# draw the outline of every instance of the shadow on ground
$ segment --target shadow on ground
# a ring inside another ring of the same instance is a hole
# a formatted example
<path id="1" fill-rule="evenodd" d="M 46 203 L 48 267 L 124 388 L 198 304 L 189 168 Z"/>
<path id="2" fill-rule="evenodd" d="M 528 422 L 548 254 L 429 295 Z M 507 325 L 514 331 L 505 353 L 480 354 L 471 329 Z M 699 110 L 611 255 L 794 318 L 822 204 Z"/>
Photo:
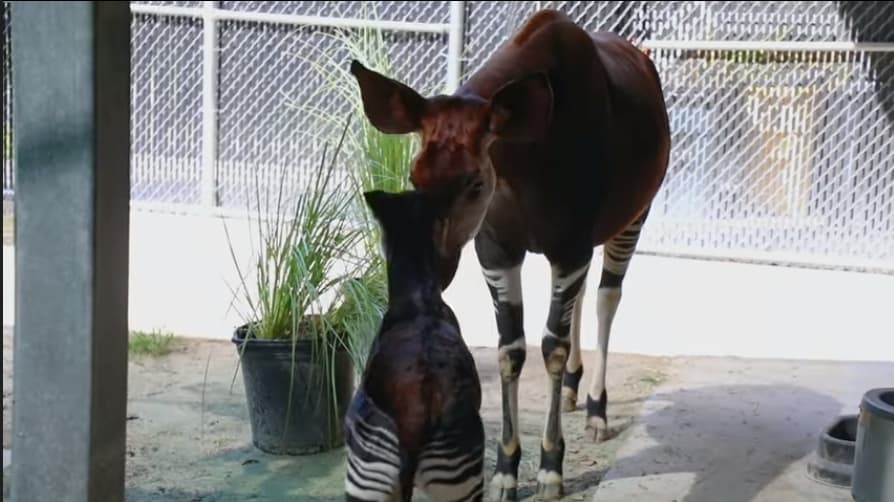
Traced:
<path id="1" fill-rule="evenodd" d="M 343 455 L 341 450 L 308 456 L 283 458 L 265 454 L 250 446 L 223 451 L 198 460 L 208 472 L 215 473 L 214 488 L 199 488 L 171 487 L 164 485 L 154 487 L 145 485 L 128 487 L 127 502 L 223 502 L 247 500 L 264 501 L 298 500 L 312 502 L 343 501 L 344 497 L 339 489 L 343 481 Z"/>
<path id="2" fill-rule="evenodd" d="M 719 385 L 672 390 L 655 394 L 646 406 L 640 424 L 628 435 L 630 443 L 615 461 L 608 479 L 597 494 L 603 500 L 634 500 L 639 496 L 656 496 L 652 500 L 685 502 L 778 500 L 799 501 L 839 500 L 840 490 L 810 492 L 813 488 L 801 466 L 793 470 L 793 464 L 800 462 L 814 451 L 818 434 L 842 409 L 842 403 L 828 395 L 797 385 Z M 774 495 L 765 499 L 761 495 L 772 482 Z M 784 492 L 783 498 L 777 498 L 777 490 Z"/>

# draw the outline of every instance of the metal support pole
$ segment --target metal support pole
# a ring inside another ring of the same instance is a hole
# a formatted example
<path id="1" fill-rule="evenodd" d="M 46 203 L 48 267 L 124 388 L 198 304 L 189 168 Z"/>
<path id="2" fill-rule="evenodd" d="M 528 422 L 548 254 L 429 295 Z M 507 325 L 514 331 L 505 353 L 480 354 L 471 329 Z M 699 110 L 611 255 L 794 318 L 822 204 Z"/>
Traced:
<path id="1" fill-rule="evenodd" d="M 446 88 L 445 92 L 449 94 L 455 92 L 460 84 L 462 73 L 464 38 L 465 1 L 450 1 L 448 41 L 448 56 L 447 67 Z"/>
<path id="2" fill-rule="evenodd" d="M 202 206 L 214 208 L 218 203 L 218 179 L 217 174 L 218 140 L 218 74 L 219 70 L 218 57 L 218 25 L 215 13 L 217 1 L 203 1 L 203 76 L 202 85 L 203 107 L 202 129 L 203 133 L 201 195 Z"/>
<path id="3" fill-rule="evenodd" d="M 130 13 L 126 2 L 71 1 L 61 2 L 12 2 L 12 52 L 15 108 L 14 125 L 16 176 L 16 290 L 12 490 L 13 502 L 120 502 L 124 497 L 127 373 L 127 335 L 129 214 Z"/>

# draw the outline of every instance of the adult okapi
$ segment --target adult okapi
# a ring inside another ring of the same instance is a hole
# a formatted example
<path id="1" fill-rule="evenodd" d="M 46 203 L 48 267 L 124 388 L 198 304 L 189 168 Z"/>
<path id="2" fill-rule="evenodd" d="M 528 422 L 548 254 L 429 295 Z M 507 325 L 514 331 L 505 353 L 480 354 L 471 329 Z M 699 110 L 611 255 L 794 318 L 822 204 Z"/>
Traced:
<path id="1" fill-rule="evenodd" d="M 590 34 L 559 11 L 543 10 L 534 14 L 454 95 L 424 98 L 409 87 L 352 62 L 351 70 L 358 83 L 367 117 L 378 130 L 392 134 L 419 133 L 422 145 L 412 165 L 411 180 L 418 190 L 444 193 L 463 181 L 478 188 L 456 199 L 440 235 L 441 285 L 446 288 L 453 279 L 463 245 L 473 238 L 478 258 L 495 304 L 503 401 L 502 438 L 491 488 L 496 498 L 508 501 L 516 498 L 517 473 L 521 454 L 518 432 L 518 378 L 526 357 L 520 270 L 527 252 L 542 253 L 550 263 L 552 271 L 552 296 L 541 347 L 551 386 L 538 475 L 538 494 L 548 500 L 562 496 L 562 465 L 564 454 L 560 409 L 574 410 L 582 371 L 579 343 L 579 319 L 585 281 L 595 246 L 604 245 L 603 265 L 597 300 L 598 352 L 586 404 L 588 426 L 601 441 L 607 431 L 605 377 L 607 348 L 612 321 L 620 300 L 622 282 L 653 198 L 663 181 L 668 163 L 670 143 L 668 119 L 659 77 L 649 57 L 625 40 L 611 33 Z"/>

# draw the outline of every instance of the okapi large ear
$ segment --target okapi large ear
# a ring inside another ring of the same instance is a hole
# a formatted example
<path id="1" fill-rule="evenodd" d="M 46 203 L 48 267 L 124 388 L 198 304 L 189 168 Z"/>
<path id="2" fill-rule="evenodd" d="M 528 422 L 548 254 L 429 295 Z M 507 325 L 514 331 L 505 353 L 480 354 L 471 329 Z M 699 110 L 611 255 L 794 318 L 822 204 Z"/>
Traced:
<path id="1" fill-rule="evenodd" d="M 547 76 L 543 73 L 538 72 L 508 83 L 498 90 L 491 99 L 490 111 L 488 128 L 489 132 L 502 139 L 517 140 L 529 140 L 543 137 L 548 129 L 552 117 L 553 107 L 553 96 L 552 89 Z"/>
<path id="2" fill-rule="evenodd" d="M 363 193 L 366 203 L 375 219 L 383 226 L 390 220 L 393 212 L 394 200 L 394 195 L 380 190 L 374 190 Z"/>
<path id="3" fill-rule="evenodd" d="M 365 113 L 372 125 L 382 132 L 388 134 L 402 134 L 418 131 L 421 127 L 421 117 L 425 106 L 426 100 L 410 87 L 380 74 L 367 68 L 356 60 L 352 60 L 350 70 L 357 80 L 360 90 Z"/>
<path id="4" fill-rule="evenodd" d="M 408 226 L 417 216 L 419 193 L 409 191 L 394 193 L 378 190 L 364 192 L 364 198 L 374 217 L 382 228 L 388 230 L 396 230 Z"/>

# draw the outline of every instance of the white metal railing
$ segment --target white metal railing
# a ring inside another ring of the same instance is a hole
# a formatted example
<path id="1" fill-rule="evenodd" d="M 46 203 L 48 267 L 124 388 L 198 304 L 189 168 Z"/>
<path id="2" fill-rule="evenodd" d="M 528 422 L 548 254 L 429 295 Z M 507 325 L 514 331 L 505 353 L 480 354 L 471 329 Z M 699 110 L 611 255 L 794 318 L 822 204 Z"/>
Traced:
<path id="1" fill-rule="evenodd" d="M 203 1 L 203 8 L 198 8 L 135 3 L 131 3 L 131 12 L 138 14 L 144 14 L 160 16 L 185 17 L 200 18 L 205 21 L 238 21 L 290 25 L 297 26 L 304 25 L 337 28 L 365 28 L 424 33 L 447 33 L 452 30 L 449 23 L 425 23 L 331 17 L 230 10 L 217 8 L 214 1 Z M 460 11 L 462 2 L 451 2 L 451 4 L 459 4 Z"/>
<path id="2" fill-rule="evenodd" d="M 280 95 L 298 94 L 297 99 L 320 101 L 327 97 L 302 90 L 253 88 L 277 52 L 294 51 L 284 37 L 251 30 L 227 44 L 216 38 L 225 22 L 249 22 L 267 26 L 370 28 L 411 36 L 436 36 L 435 42 L 411 42 L 394 58 L 407 66 L 396 77 L 415 85 L 437 74 L 447 92 L 454 90 L 536 8 L 562 9 L 588 28 L 620 32 L 651 53 L 663 78 L 674 130 L 671 171 L 652 212 L 650 230 L 643 235 L 641 250 L 647 253 L 830 267 L 842 264 L 863 270 L 894 269 L 892 253 L 875 249 L 887 240 L 871 233 L 894 231 L 891 218 L 872 224 L 845 215 L 844 202 L 874 191 L 884 193 L 894 180 L 851 166 L 853 159 L 875 155 L 874 165 L 894 167 L 894 160 L 884 147 L 883 136 L 894 129 L 884 118 L 883 106 L 861 82 L 893 70 L 894 37 L 879 32 L 851 38 L 852 25 L 883 14 L 884 6 L 857 13 L 865 18 L 845 22 L 833 2 L 797 2 L 775 9 L 746 2 L 605 2 L 595 3 L 573 2 L 374 2 L 387 15 L 367 20 L 333 2 L 310 2 L 319 8 L 301 8 L 272 2 L 267 12 L 258 12 L 255 5 L 205 2 L 195 7 L 165 7 L 133 4 L 133 13 L 194 18 L 202 21 L 202 174 L 200 211 L 222 213 L 233 203 L 251 168 L 247 162 L 220 159 L 242 151 L 261 165 L 304 163 L 305 158 L 285 156 L 281 151 L 301 149 L 278 130 L 307 128 L 307 123 L 270 120 L 276 110 L 259 118 L 252 113 Z M 237 91 L 222 94 L 214 84 L 222 79 L 220 57 L 235 50 L 247 56 L 238 63 L 252 69 Z M 232 146 L 232 132 L 217 132 L 235 116 L 251 124 L 235 131 L 253 138 L 250 145 Z M 864 212 L 886 207 L 884 197 L 850 204 Z M 791 55 L 776 65 L 760 61 L 761 54 Z M 793 27 L 780 39 L 773 22 Z M 291 77 L 314 86 L 298 68 Z M 817 181 L 818 172 L 833 173 L 831 182 Z M 770 112 L 781 120 L 778 127 L 766 122 Z M 881 58 L 880 67 L 870 70 L 871 58 Z M 307 43 L 301 50 L 314 50 L 312 34 Z M 301 176 L 289 176 L 297 191 Z M 805 205 L 805 192 L 815 199 Z M 826 121 L 822 128 L 808 124 Z"/>
<path id="3" fill-rule="evenodd" d="M 301 26 L 311 26 L 337 28 L 362 28 L 419 33 L 447 34 L 449 48 L 445 88 L 450 92 L 458 87 L 460 79 L 463 31 L 464 1 L 450 1 L 450 23 L 428 23 L 288 14 L 220 9 L 217 1 L 204 0 L 201 7 L 185 7 L 179 6 L 131 3 L 131 13 L 138 14 L 201 19 L 203 34 L 202 123 L 202 163 L 201 204 L 212 208 L 217 206 L 218 175 L 217 171 L 218 149 L 218 79 L 219 75 L 218 54 L 220 49 L 218 41 L 218 23 L 222 21 L 236 21 Z"/>
<path id="4" fill-rule="evenodd" d="M 867 42 L 832 41 L 828 42 L 794 41 L 740 41 L 732 40 L 728 41 L 708 40 L 643 40 L 640 44 L 643 48 L 650 49 L 684 50 L 691 51 L 699 50 L 708 51 L 759 51 L 782 52 L 871 52 L 890 53 L 894 52 L 894 43 L 888 42 L 877 43 Z"/>
<path id="5" fill-rule="evenodd" d="M 640 246 L 642 252 L 727 259 L 894 271 L 894 113 L 894 22 L 894 4 L 883 2 L 796 1 L 771 4 L 739 1 L 685 2 L 630 1 L 582 2 L 578 1 L 286 2 L 221 2 L 133 3 L 133 150 L 134 207 L 175 213 L 225 213 L 240 206 L 254 175 L 287 167 L 292 169 L 285 180 L 290 190 L 301 190 L 302 174 L 318 164 L 319 142 L 309 137 L 313 123 L 286 106 L 287 101 L 320 103 L 338 114 L 344 104 L 322 91 L 322 82 L 292 54 L 344 57 L 341 49 L 319 33 L 330 29 L 380 29 L 392 49 L 393 76 L 424 92 L 451 92 L 538 8 L 562 9 L 588 30 L 615 31 L 648 51 L 662 78 L 672 129 L 671 167 L 655 203 Z M 376 8 L 378 15 L 365 16 L 360 7 Z"/>

